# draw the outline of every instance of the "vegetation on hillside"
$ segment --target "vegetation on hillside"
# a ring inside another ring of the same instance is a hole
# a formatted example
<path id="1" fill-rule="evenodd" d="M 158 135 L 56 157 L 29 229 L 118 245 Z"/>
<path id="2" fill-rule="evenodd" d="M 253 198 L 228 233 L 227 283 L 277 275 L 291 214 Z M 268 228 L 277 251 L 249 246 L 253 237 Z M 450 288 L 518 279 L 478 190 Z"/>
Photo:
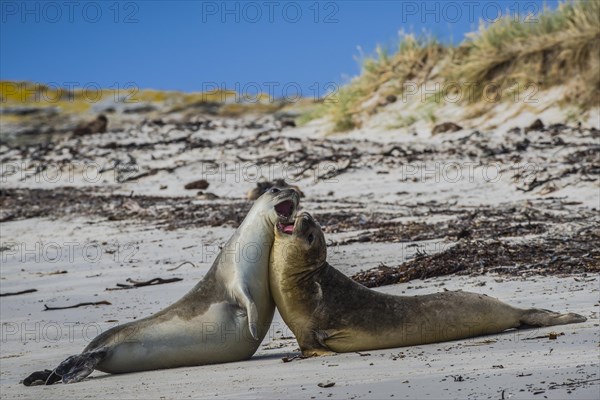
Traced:
<path id="1" fill-rule="evenodd" d="M 338 131 L 350 130 L 360 124 L 359 115 L 375 113 L 378 104 L 369 100 L 376 96 L 381 99 L 390 95 L 401 96 L 411 84 L 413 88 L 432 80 L 439 84 L 440 94 L 431 101 L 439 101 L 451 96 L 455 92 L 468 86 L 467 94 L 460 97 L 462 102 L 473 104 L 491 96 L 498 101 L 506 100 L 533 88 L 537 91 L 560 85 L 565 85 L 563 101 L 585 110 L 599 105 L 600 93 L 600 1 L 595 1 L 562 2 L 556 10 L 545 9 L 539 15 L 521 16 L 506 16 L 488 24 L 481 23 L 479 31 L 471 33 L 459 46 L 445 46 L 430 38 L 418 38 L 413 35 L 402 35 L 397 51 L 392 55 L 379 46 L 375 56 L 363 59 L 361 74 L 342 87 L 334 97 L 336 101 L 321 105 L 322 109 L 311 112 L 313 116 L 327 115 L 333 123 L 333 130 Z"/>
<path id="2" fill-rule="evenodd" d="M 187 93 L 175 91 L 164 91 L 148 89 L 140 89 L 133 83 L 117 88 L 101 88 L 94 84 L 90 84 L 86 87 L 67 88 L 25 81 L 0 81 L 0 106 L 7 109 L 16 108 L 38 108 L 57 109 L 57 112 L 68 114 L 81 114 L 90 111 L 95 104 L 102 104 L 106 109 L 117 104 L 130 107 L 145 105 L 151 105 L 166 112 L 175 112 L 199 105 L 212 103 L 220 105 L 219 110 L 225 115 L 239 115 L 246 112 L 267 113 L 279 110 L 284 104 L 263 93 L 252 95 L 239 94 L 233 90 L 220 89 L 203 92 L 193 92 Z"/>

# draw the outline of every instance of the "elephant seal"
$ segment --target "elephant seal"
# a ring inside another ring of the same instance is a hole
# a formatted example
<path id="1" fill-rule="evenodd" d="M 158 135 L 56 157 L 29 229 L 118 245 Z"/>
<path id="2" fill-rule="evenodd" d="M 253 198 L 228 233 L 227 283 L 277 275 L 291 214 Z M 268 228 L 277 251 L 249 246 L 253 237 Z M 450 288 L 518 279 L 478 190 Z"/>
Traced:
<path id="1" fill-rule="evenodd" d="M 459 291 L 453 291 L 417 296 L 395 296 L 374 291 L 355 282 L 328 264 L 325 237 L 320 227 L 308 213 L 300 213 L 293 224 L 279 224 L 275 226 L 275 241 L 272 248 L 269 273 L 271 291 L 277 307 L 285 322 L 294 333 L 304 356 L 324 355 L 334 352 L 350 352 L 433 343 L 502 332 L 508 329 L 529 326 L 547 326 L 583 322 L 586 318 L 575 313 L 563 314 L 541 309 L 522 309 L 511 306 L 486 295 Z"/>
<path id="2" fill-rule="evenodd" d="M 268 282 L 268 263 L 274 236 L 274 226 L 282 222 L 290 221 L 295 215 L 299 200 L 298 194 L 292 189 L 271 188 L 257 200 L 240 226 L 226 244 L 203 279 L 190 291 L 177 302 L 149 317 L 111 328 L 91 341 L 81 354 L 70 357 L 64 361 L 53 371 L 47 370 L 35 372 L 22 382 L 27 385 L 41 382 L 51 384 L 60 380 L 66 383 L 81 381 L 95 369 L 110 373 L 118 373 L 237 361 L 247 359 L 253 355 L 268 331 L 275 309 Z"/>

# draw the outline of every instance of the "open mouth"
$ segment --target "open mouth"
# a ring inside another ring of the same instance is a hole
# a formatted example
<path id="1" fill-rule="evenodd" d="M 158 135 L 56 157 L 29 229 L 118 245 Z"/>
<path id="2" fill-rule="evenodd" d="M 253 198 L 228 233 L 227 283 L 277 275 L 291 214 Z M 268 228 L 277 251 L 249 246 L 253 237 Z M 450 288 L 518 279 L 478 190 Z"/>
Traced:
<path id="1" fill-rule="evenodd" d="M 295 226 L 294 223 L 288 223 L 280 222 L 279 224 L 278 222 L 278 227 L 281 232 L 285 234 L 291 235 L 293 234 L 294 226 Z"/>
<path id="2" fill-rule="evenodd" d="M 276 205 L 275 206 L 275 210 L 278 216 L 284 219 L 288 219 L 292 216 L 294 205 L 292 201 L 290 200 L 286 200 Z"/>
<path id="3" fill-rule="evenodd" d="M 294 209 L 294 203 L 290 200 L 286 200 L 274 206 L 277 215 L 281 218 L 277 225 L 279 230 L 284 233 L 290 235 L 293 233 L 294 225 L 294 221 L 289 222 L 293 215 Z"/>

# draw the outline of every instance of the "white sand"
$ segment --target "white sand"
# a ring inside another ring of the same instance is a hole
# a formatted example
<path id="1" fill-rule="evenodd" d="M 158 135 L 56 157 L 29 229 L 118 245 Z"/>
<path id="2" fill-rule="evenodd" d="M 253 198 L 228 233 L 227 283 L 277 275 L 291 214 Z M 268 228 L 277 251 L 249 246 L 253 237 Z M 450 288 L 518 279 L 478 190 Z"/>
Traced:
<path id="1" fill-rule="evenodd" d="M 223 228 L 194 231 L 157 232 L 119 224 L 52 221 L 38 219 L 5 223 L 3 227 L 24 241 L 34 237 L 43 240 L 85 240 L 102 234 L 121 243 L 136 243 L 139 247 L 132 262 L 114 262 L 113 255 L 104 255 L 95 263 L 85 262 L 78 246 L 74 248 L 74 261 L 64 260 L 55 264 L 28 262 L 26 271 L 20 271 L 20 257 L 8 257 L 2 268 L 2 292 L 36 287 L 39 293 L 5 298 L 1 301 L 2 335 L 0 387 L 4 398 L 204 398 L 208 397 L 245 398 L 389 398 L 499 398 L 503 389 L 507 398 L 594 398 L 598 393 L 600 381 L 572 387 L 568 383 L 599 378 L 599 347 L 598 311 L 600 296 L 598 278 L 571 277 L 567 278 L 543 277 L 520 280 L 491 276 L 438 278 L 383 287 L 382 291 L 395 294 L 422 294 L 448 289 L 460 289 L 486 293 L 518 306 L 531 306 L 580 313 L 589 318 L 587 323 L 523 331 L 438 344 L 370 352 L 367 357 L 355 353 L 283 363 L 281 357 L 297 354 L 297 346 L 290 333 L 277 313 L 270 333 L 252 360 L 235 363 L 110 376 L 96 371 L 82 384 L 26 388 L 18 383 L 32 371 L 55 366 L 67 356 L 78 353 L 98 331 L 154 312 L 170 304 L 195 284 L 208 269 L 213 256 L 199 249 L 198 243 L 216 243 L 224 241 L 232 230 Z M 127 277 L 142 279 L 165 275 L 184 277 L 183 281 L 152 288 L 118 291 L 104 291 Z M 43 312 L 43 303 L 55 306 L 108 299 L 113 305 Z M 344 260 L 357 260 L 365 252 L 362 244 L 346 246 L 335 262 L 347 273 L 348 267 Z M 207 260 L 196 269 L 186 265 L 171 273 L 165 270 L 187 259 L 201 260 L 205 255 Z M 552 332 L 566 333 L 555 340 L 543 339 L 523 340 Z M 38 276 L 36 272 L 49 272 L 59 269 L 67 269 L 69 274 Z M 316 384 L 329 381 L 336 382 L 333 388 L 320 388 Z M 465 380 L 456 382 L 452 376 L 461 376 Z M 377 262 L 376 248 L 370 259 Z M 393 360 L 400 353 L 405 357 Z"/>
<path id="2" fill-rule="evenodd" d="M 15 241 L 17 253 L 3 252 L 0 274 L 1 293 L 37 288 L 39 292 L 1 299 L 0 391 L 2 398 L 292 398 L 485 398 L 504 399 L 567 398 L 593 399 L 600 394 L 599 277 L 535 277 L 524 280 L 490 275 L 482 277 L 448 277 L 388 286 L 378 290 L 395 294 L 423 294 L 448 289 L 462 289 L 488 294 L 515 305 L 581 313 L 589 318 L 587 323 L 517 332 L 432 345 L 369 352 L 367 356 L 348 354 L 284 363 L 280 358 L 297 353 L 297 345 L 278 315 L 262 347 L 251 360 L 236 363 L 111 376 L 96 371 L 84 383 L 27 388 L 18 383 L 31 372 L 54 367 L 68 356 L 79 353 L 101 330 L 154 313 L 177 300 L 203 277 L 215 256 L 218 248 L 234 230 L 230 227 L 164 230 L 136 221 L 110 221 L 81 216 L 57 219 L 36 218 L 2 223 L 2 245 Z M 402 170 L 394 169 L 383 175 L 376 172 L 384 167 L 359 168 L 326 183 L 306 178 L 297 182 L 308 195 L 303 205 L 308 210 L 342 208 L 353 214 L 402 209 L 403 205 L 434 200 L 464 208 L 513 202 L 527 208 L 527 202 L 553 196 L 580 203 L 583 208 L 598 207 L 597 183 L 567 180 L 549 195 L 517 191 L 509 173 L 496 182 L 485 182 L 477 168 L 472 182 L 466 172 L 470 166 L 463 165 L 464 178 L 458 182 L 435 180 L 420 175 L 416 181 L 408 180 Z M 171 165 L 178 160 L 198 161 L 170 174 L 159 173 L 136 182 L 115 186 L 114 181 L 96 183 L 113 188 L 118 193 L 193 196 L 195 192 L 183 191 L 183 185 L 201 176 L 203 158 L 233 164 L 235 154 L 217 148 L 196 150 L 154 161 L 147 152 L 132 151 L 142 167 Z M 396 266 L 416 252 L 410 243 L 356 243 L 329 249 L 329 261 L 348 275 L 384 263 Z M 210 191 L 227 198 L 240 198 L 254 183 L 209 177 Z M 183 281 L 160 286 L 118 291 L 104 291 L 129 278 L 144 280 L 156 277 L 182 277 Z M 12 187 L 54 187 L 66 185 L 90 185 L 76 178 L 73 182 L 36 182 L 12 176 L 5 185 Z M 43 312 L 44 305 L 60 306 L 107 300 L 113 305 Z M 323 132 L 310 126 L 283 132 L 282 136 L 318 136 Z M 423 146 L 470 134 L 466 131 L 424 139 Z M 206 134 L 212 140 L 223 140 L 240 134 L 224 128 Z M 418 242 L 430 254 L 442 249 L 448 242 Z M 414 140 L 389 132 L 381 132 L 381 142 Z M 565 332 L 555 340 L 543 339 L 523 340 L 552 332 Z M 361 232 L 345 232 L 326 236 L 337 241 Z M 108 133 L 102 140 L 124 140 L 126 133 Z M 103 165 L 112 157 L 124 157 L 122 152 L 96 158 Z M 265 149 L 248 149 L 248 156 L 273 151 L 268 145 Z M 175 271 L 166 271 L 184 261 L 193 261 L 197 268 L 186 265 Z M 174 154 L 172 147 L 154 150 L 151 155 Z M 336 382 L 330 389 L 316 386 L 329 381 Z M 68 274 L 48 275 L 57 270 L 67 270 Z M 56 244 L 62 257 L 55 261 Z M 416 219 L 407 212 L 404 220 Z"/>

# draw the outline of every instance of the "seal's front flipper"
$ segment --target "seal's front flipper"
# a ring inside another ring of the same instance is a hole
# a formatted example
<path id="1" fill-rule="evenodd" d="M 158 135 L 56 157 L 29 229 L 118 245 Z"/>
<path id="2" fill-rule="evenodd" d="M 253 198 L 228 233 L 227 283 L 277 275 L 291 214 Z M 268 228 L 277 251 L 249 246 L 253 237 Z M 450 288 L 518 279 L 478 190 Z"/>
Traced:
<path id="1" fill-rule="evenodd" d="M 325 349 L 320 348 L 317 348 L 313 349 L 304 349 L 302 350 L 302 354 L 303 358 L 315 357 L 326 356 L 332 356 L 337 354 L 338 353 Z"/>
<path id="2" fill-rule="evenodd" d="M 313 357 L 333 355 L 337 354 L 328 348 L 324 341 L 330 336 L 326 331 L 319 330 L 315 330 L 308 328 L 298 332 L 297 339 L 298 343 L 302 352 L 303 357 Z"/>
<path id="3" fill-rule="evenodd" d="M 61 377 L 55 374 L 54 371 L 47 369 L 43 371 L 37 371 L 31 374 L 21 382 L 26 386 L 46 385 L 50 385 L 55 383 L 61 380 Z"/>
<path id="4" fill-rule="evenodd" d="M 255 340 L 260 340 L 257 329 L 258 323 L 258 313 L 257 308 L 255 303 L 248 292 L 247 288 L 244 288 L 237 286 L 234 294 L 240 305 L 242 307 L 246 310 L 250 332 L 252 336 Z"/>

